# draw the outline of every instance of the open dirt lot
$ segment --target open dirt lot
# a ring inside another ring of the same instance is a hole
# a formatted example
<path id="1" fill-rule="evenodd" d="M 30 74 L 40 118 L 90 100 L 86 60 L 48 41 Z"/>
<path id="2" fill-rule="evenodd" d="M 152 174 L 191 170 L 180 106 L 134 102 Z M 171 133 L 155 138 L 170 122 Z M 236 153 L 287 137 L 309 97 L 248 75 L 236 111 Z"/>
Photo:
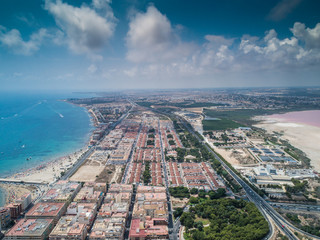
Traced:
<path id="1" fill-rule="evenodd" d="M 82 165 L 78 170 L 70 179 L 72 181 L 87 182 L 94 181 L 96 180 L 96 176 L 99 176 L 103 170 L 104 170 L 105 166 L 98 166 Z"/>

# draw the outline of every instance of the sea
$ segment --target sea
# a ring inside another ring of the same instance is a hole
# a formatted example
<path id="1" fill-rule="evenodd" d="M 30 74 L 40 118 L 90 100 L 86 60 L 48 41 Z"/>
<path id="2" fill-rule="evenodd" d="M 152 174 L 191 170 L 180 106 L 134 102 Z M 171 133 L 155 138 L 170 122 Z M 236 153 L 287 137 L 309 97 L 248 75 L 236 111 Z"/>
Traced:
<path id="1" fill-rule="evenodd" d="M 86 146 L 94 127 L 86 109 L 66 102 L 61 100 L 68 98 L 81 98 L 93 96 L 88 94 L 62 93 L 18 93 L 0 93 L 0 178 L 6 177 L 23 170 L 47 163 L 47 162 L 72 153 Z M 5 205 L 5 197 L 3 189 L 0 189 L 0 206 Z"/>

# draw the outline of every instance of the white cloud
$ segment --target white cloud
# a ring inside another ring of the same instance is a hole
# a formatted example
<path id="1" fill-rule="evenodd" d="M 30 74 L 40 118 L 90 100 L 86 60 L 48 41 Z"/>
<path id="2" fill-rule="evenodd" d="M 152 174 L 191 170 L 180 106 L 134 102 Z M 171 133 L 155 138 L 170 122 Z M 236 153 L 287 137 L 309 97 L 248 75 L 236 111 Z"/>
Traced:
<path id="1" fill-rule="evenodd" d="M 138 71 L 137 67 L 134 67 L 130 69 L 126 69 L 123 71 L 125 75 L 126 75 L 132 78 L 133 77 L 135 77 Z"/>
<path id="2" fill-rule="evenodd" d="M 228 39 L 222 36 L 214 35 L 206 35 L 205 38 L 208 42 L 205 42 L 201 48 L 200 52 L 196 54 L 194 54 L 193 59 L 197 59 L 198 62 L 201 67 L 205 67 L 224 68 L 230 66 L 231 62 L 235 59 L 234 58 L 232 51 L 228 48 L 233 44 L 234 40 L 235 39 Z"/>
<path id="3" fill-rule="evenodd" d="M 32 55 L 34 52 L 38 51 L 44 39 L 44 38 L 48 36 L 47 31 L 47 30 L 42 28 L 36 32 L 30 35 L 30 37 L 28 41 L 24 41 L 22 38 L 19 30 L 15 29 L 8 31 L 3 27 L 0 27 L 0 43 L 5 47 L 11 50 L 16 54 L 27 55 Z"/>
<path id="4" fill-rule="evenodd" d="M 316 24 L 316 25 L 313 29 L 307 28 L 306 28 L 305 24 L 299 23 L 301 22 L 296 22 L 293 27 L 293 28 L 290 29 L 294 35 L 296 37 L 300 40 L 305 43 L 307 48 L 310 49 L 316 48 L 320 48 L 320 23 Z"/>
<path id="5" fill-rule="evenodd" d="M 239 46 L 240 54 L 240 58 L 245 59 L 248 63 L 251 62 L 253 68 L 259 69 L 263 68 L 276 69 L 281 69 L 282 67 L 289 68 L 295 67 L 296 68 L 302 68 L 313 65 L 316 62 L 320 62 L 320 52 L 318 48 L 320 47 L 319 41 L 320 39 L 320 23 L 313 29 L 305 28 L 305 25 L 300 23 L 295 23 L 293 28 L 290 30 L 294 33 L 292 37 L 283 39 L 279 39 L 274 29 L 268 31 L 263 39 L 249 39 L 243 38 Z M 250 55 L 250 59 L 241 56 L 241 52 L 245 55 Z M 299 40 L 305 43 L 300 45 Z"/>
<path id="6" fill-rule="evenodd" d="M 88 67 L 88 71 L 93 74 L 94 73 L 98 70 L 97 66 L 93 64 L 92 64 Z"/>
<path id="7" fill-rule="evenodd" d="M 115 27 L 115 20 L 113 16 L 112 9 L 108 7 L 107 10 L 106 16 L 101 16 L 93 9 L 85 5 L 79 7 L 75 7 L 63 2 L 60 0 L 53 1 L 47 0 L 45 3 L 45 7 L 54 17 L 57 24 L 67 37 L 67 43 L 71 50 L 76 53 L 90 53 L 93 51 L 101 49 L 113 35 Z M 93 4 L 96 8 L 104 8 L 109 5 L 107 1 L 94 1 Z"/>
<path id="8" fill-rule="evenodd" d="M 127 34 L 126 41 L 128 49 L 127 59 L 135 63 L 144 62 L 171 61 L 171 60 L 188 56 L 194 47 L 193 44 L 184 43 L 180 41 L 171 24 L 167 17 L 159 12 L 154 6 L 149 6 L 145 13 L 137 13 L 131 20 L 129 24 L 129 30 Z"/>
<path id="9" fill-rule="evenodd" d="M 279 21 L 285 18 L 289 14 L 300 4 L 301 0 L 282 0 L 272 9 L 267 17 L 269 19 L 275 21 Z"/>
<path id="10" fill-rule="evenodd" d="M 191 44 L 182 41 L 177 32 L 166 16 L 162 15 L 155 7 L 150 6 L 145 13 L 137 13 L 131 20 L 128 34 L 127 35 L 127 48 L 128 46 L 127 59 L 133 64 L 122 71 L 124 75 L 135 79 L 142 78 L 147 78 L 162 81 L 169 79 L 200 78 L 208 78 L 219 75 L 220 77 L 224 74 L 233 74 L 238 75 L 251 72 L 267 71 L 278 72 L 287 71 L 291 69 L 308 69 L 310 66 L 318 66 L 320 61 L 319 36 L 320 23 L 313 29 L 307 28 L 303 25 L 296 23 L 292 29 L 293 35 L 281 40 L 274 29 L 267 31 L 263 37 L 245 35 L 240 39 L 231 38 L 231 39 L 215 35 L 207 35 L 204 37 L 205 41 L 202 45 Z"/>

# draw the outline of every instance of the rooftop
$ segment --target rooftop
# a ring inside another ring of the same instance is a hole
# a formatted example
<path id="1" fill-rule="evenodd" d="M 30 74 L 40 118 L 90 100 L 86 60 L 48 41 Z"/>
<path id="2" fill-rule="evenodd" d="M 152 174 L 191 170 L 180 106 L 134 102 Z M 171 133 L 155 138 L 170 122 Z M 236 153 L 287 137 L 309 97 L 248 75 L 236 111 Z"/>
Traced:
<path id="1" fill-rule="evenodd" d="M 152 234 L 153 237 L 157 236 L 165 238 L 168 237 L 168 233 L 167 220 L 164 218 L 153 218 L 143 221 L 139 220 L 141 219 L 133 219 L 131 223 L 130 233 L 129 234 L 130 238 L 133 237 L 139 238 L 140 237 L 144 237 L 151 236 Z"/>
<path id="2" fill-rule="evenodd" d="M 45 203 L 41 202 L 39 203 L 38 203 L 31 209 L 26 213 L 26 217 L 49 217 L 47 216 L 53 217 L 57 216 L 62 210 L 65 207 L 65 203 L 46 202 Z"/>
<path id="3" fill-rule="evenodd" d="M 80 223 L 77 221 L 77 217 L 75 216 L 63 216 L 59 221 L 56 226 L 51 233 L 50 236 L 53 235 L 59 235 L 60 237 L 74 235 L 78 236 L 79 235 L 83 234 L 86 228 L 86 224 Z"/>
<path id="4" fill-rule="evenodd" d="M 125 227 L 125 219 L 123 218 L 105 218 L 103 219 L 97 219 L 94 224 L 91 231 L 90 238 L 88 239 L 101 239 L 102 237 L 107 238 L 107 239 L 112 237 L 114 238 L 121 239 L 123 235 Z"/>
<path id="5" fill-rule="evenodd" d="M 51 226 L 53 222 L 53 219 L 22 219 L 16 223 L 7 233 L 6 236 L 10 237 L 11 236 L 34 236 L 34 237 L 43 235 Z"/>

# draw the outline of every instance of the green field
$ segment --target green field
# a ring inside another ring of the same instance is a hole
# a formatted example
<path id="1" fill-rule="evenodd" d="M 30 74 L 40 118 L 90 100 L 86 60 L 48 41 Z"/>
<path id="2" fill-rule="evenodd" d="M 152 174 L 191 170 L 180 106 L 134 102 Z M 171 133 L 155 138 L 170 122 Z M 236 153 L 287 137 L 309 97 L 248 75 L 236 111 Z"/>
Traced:
<path id="1" fill-rule="evenodd" d="M 237 128 L 242 126 L 244 126 L 234 121 L 227 119 L 222 119 L 220 120 L 203 120 L 202 122 L 203 126 L 203 130 L 205 131 L 214 130 L 224 130 Z"/>
<path id="2" fill-rule="evenodd" d="M 152 105 L 157 106 L 170 106 L 182 108 L 189 108 L 206 107 L 219 106 L 223 106 L 226 104 L 219 103 L 201 102 L 188 101 L 176 103 L 168 102 L 169 101 L 159 102 L 155 102 L 141 101 L 137 101 L 136 103 L 141 106 L 146 107 L 151 107 Z"/>

